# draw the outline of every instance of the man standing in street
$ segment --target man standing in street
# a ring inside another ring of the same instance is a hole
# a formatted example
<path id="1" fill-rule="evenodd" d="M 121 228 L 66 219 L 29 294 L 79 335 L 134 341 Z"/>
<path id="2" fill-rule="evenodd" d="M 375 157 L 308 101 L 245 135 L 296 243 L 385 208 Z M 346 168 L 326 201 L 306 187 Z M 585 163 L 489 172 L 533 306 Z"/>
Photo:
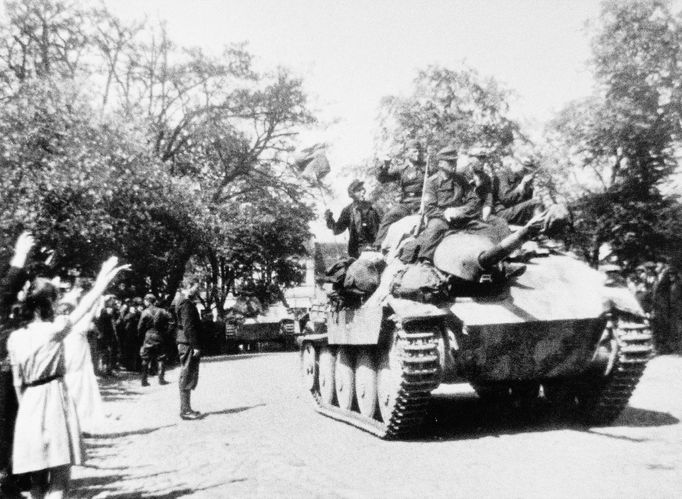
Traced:
<path id="1" fill-rule="evenodd" d="M 180 405 L 180 418 L 187 420 L 194 420 L 200 418 L 201 414 L 191 409 L 191 391 L 195 389 L 198 383 L 200 355 L 201 320 L 195 302 L 198 298 L 199 282 L 195 281 L 186 283 L 181 290 L 179 295 L 174 302 L 174 306 L 177 328 L 176 340 L 181 366 L 179 377 Z"/>
<path id="2" fill-rule="evenodd" d="M 425 171 L 425 164 L 423 160 L 423 152 L 421 143 L 416 140 L 410 140 L 407 144 L 407 162 L 397 165 L 393 165 L 387 160 L 378 168 L 377 179 L 381 184 L 393 181 L 398 181 L 401 193 L 399 204 L 387 211 L 381 221 L 374 245 L 380 247 L 387 234 L 391 224 L 407 216 L 417 213 L 420 207 Z"/>
<path id="3" fill-rule="evenodd" d="M 359 256 L 361 248 L 373 245 L 378 231 L 380 219 L 379 215 L 370 202 L 365 200 L 365 190 L 363 181 L 354 179 L 348 187 L 348 193 L 353 202 L 343 208 L 337 221 L 335 222 L 331 210 L 326 210 L 325 215 L 327 226 L 335 235 L 347 230 L 349 231 L 348 254 L 355 259 Z"/>
<path id="4" fill-rule="evenodd" d="M 142 386 L 149 386 L 148 377 L 150 369 L 151 363 L 157 361 L 159 385 L 163 385 L 167 384 L 165 377 L 165 356 L 166 336 L 170 325 L 171 317 L 169 313 L 163 309 L 156 306 L 157 300 L 153 294 L 147 294 L 144 298 L 145 310 L 142 312 L 138 326 L 138 335 L 143 338 L 143 342 L 140 352 L 140 357 L 142 361 L 142 378 L 141 382 Z"/>

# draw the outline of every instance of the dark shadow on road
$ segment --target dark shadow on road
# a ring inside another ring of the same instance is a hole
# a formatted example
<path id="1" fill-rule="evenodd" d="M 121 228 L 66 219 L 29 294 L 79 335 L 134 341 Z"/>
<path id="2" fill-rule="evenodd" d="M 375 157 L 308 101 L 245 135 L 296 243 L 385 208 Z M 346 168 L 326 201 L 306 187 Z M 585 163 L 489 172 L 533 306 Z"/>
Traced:
<path id="1" fill-rule="evenodd" d="M 133 492 L 126 490 L 126 480 L 131 479 L 136 480 L 154 477 L 171 473 L 179 473 L 180 471 L 171 471 L 143 476 L 120 473 L 75 479 L 71 483 L 70 498 L 90 498 L 97 496 L 110 498 L 131 499 L 144 498 L 173 499 L 212 489 L 230 481 L 197 488 L 180 487 L 172 492 L 160 492 L 152 490 L 137 490 Z"/>
<path id="2" fill-rule="evenodd" d="M 454 395 L 438 395 L 433 397 L 422 430 L 411 440 L 426 441 L 442 441 L 472 439 L 485 437 L 549 431 L 564 429 L 593 433 L 597 435 L 612 436 L 596 431 L 600 427 L 590 427 L 577 422 L 566 414 L 557 414 L 544 399 L 539 399 L 530 407 L 510 407 L 501 406 L 493 407 L 484 403 L 475 394 L 458 394 Z M 654 427 L 678 424 L 680 420 L 667 413 L 647 410 L 628 406 L 613 424 L 602 428 L 621 427 Z M 624 436 L 624 440 L 641 441 Z"/>
<path id="3" fill-rule="evenodd" d="M 165 428 L 176 426 L 176 424 L 169 424 L 156 427 L 144 428 L 136 430 L 122 432 L 94 434 L 87 434 L 86 437 L 88 438 L 105 439 L 117 438 L 135 435 L 145 435 L 156 431 Z"/>
<path id="4" fill-rule="evenodd" d="M 656 427 L 676 424 L 680 422 L 677 418 L 667 413 L 642 409 L 628 406 L 621 414 L 618 419 L 614 422 L 614 426 L 621 426 L 634 427 Z"/>
<path id="5" fill-rule="evenodd" d="M 246 406 L 226 409 L 206 412 L 202 413 L 202 417 L 205 417 L 213 415 L 219 415 L 234 414 L 242 412 L 258 407 L 264 406 L 267 404 L 261 403 L 250 406 Z"/>
<path id="6" fill-rule="evenodd" d="M 139 381 L 140 376 L 137 372 L 121 371 L 109 376 L 98 377 L 98 382 L 100 393 L 104 401 L 114 401 L 127 399 L 139 395 L 143 395 L 142 391 L 134 389 L 130 386 L 126 386 L 128 381 Z"/>

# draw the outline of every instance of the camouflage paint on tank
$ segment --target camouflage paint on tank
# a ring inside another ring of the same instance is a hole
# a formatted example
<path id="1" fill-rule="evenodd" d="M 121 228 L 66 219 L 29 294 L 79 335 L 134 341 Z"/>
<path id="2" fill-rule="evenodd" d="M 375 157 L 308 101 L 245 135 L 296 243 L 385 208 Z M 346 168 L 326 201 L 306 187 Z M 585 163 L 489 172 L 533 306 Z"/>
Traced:
<path id="1" fill-rule="evenodd" d="M 469 380 L 486 381 L 518 380 L 551 378 L 577 375 L 587 369 L 605 325 L 605 317 L 592 319 L 480 325 L 467 327 L 455 334 L 459 349 L 455 354 L 459 376 Z"/>
<path id="2" fill-rule="evenodd" d="M 610 289 L 604 285 L 605 275 L 589 267 L 585 263 L 567 255 L 549 255 L 551 256 L 533 258 L 527 263 L 525 272 L 514 280 L 504 292 L 497 296 L 458 298 L 451 307 L 452 313 L 468 326 L 479 326 L 493 324 L 507 324 L 546 321 L 565 321 L 597 318 L 612 307 L 614 300 L 621 302 L 635 313 L 641 310 L 632 296 L 632 301 L 627 299 L 630 295 L 626 289 Z"/>

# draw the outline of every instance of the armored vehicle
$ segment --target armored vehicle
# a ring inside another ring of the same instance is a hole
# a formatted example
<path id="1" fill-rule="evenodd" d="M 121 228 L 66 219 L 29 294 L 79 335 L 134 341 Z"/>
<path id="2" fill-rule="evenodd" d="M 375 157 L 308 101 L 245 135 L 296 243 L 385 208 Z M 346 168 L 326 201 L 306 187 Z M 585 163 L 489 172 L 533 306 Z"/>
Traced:
<path id="1" fill-rule="evenodd" d="M 269 306 L 259 314 L 249 317 L 233 312 L 228 315 L 225 325 L 225 336 L 228 352 L 238 352 L 240 344 L 246 351 L 259 350 L 267 343 L 277 343 L 284 349 L 294 349 L 296 344 L 296 337 L 299 332 L 298 323 L 295 317 L 280 301 Z"/>
<path id="2" fill-rule="evenodd" d="M 420 270 L 419 263 L 406 265 L 389 253 L 378 289 L 370 296 L 347 303 L 331 302 L 313 314 L 300 341 L 303 382 L 319 413 L 359 427 L 383 438 L 399 438 L 420 429 L 427 411 L 431 392 L 443 383 L 469 382 L 481 398 L 505 403 L 520 399 L 532 400 L 542 395 L 563 414 L 574 414 L 591 424 L 604 424 L 614 420 L 626 405 L 652 354 L 652 335 L 645 315 L 627 288 L 607 286 L 606 276 L 548 241 L 527 241 L 531 225 L 498 239 L 483 233 L 462 231 L 446 236 L 436 251 L 432 268 Z M 418 275 L 438 272 L 443 286 L 435 294 L 432 286 L 420 288 Z M 415 293 L 405 292 L 411 285 Z"/>

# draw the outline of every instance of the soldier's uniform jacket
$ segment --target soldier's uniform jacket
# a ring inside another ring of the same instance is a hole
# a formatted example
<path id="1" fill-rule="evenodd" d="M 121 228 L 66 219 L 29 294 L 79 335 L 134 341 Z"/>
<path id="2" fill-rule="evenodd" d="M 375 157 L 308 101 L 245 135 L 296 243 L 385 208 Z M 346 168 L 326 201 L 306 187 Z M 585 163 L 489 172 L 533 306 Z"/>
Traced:
<path id="1" fill-rule="evenodd" d="M 343 208 L 341 214 L 336 222 L 331 218 L 327 220 L 327 227 L 332 230 L 335 234 L 339 234 L 348 229 L 349 233 L 348 252 L 350 256 L 357 257 L 361 246 L 373 244 L 379 227 L 380 221 L 379 215 L 369 202 L 365 201 L 354 202 Z"/>
<path id="2" fill-rule="evenodd" d="M 425 173 L 424 167 L 424 163 L 418 163 L 414 164 L 408 160 L 405 163 L 387 166 L 381 166 L 378 171 L 377 180 L 382 183 L 394 181 L 398 181 L 401 192 L 400 203 L 420 203 Z"/>
<path id="3" fill-rule="evenodd" d="M 198 311 L 194 303 L 186 297 L 182 297 L 176 304 L 175 309 L 175 313 L 177 324 L 176 344 L 184 344 L 194 349 L 198 349 L 200 344 L 201 323 Z"/>
<path id="4" fill-rule="evenodd" d="M 460 218 L 462 222 L 479 218 L 481 212 L 482 202 L 471 185 L 463 175 L 457 173 L 447 176 L 439 172 L 427 178 L 424 192 L 425 212 L 426 216 L 430 219 L 435 218 L 444 218 L 443 214 L 446 209 L 452 207 L 464 207 L 464 212 Z"/>
<path id="5" fill-rule="evenodd" d="M 146 337 L 147 335 L 158 336 L 160 340 L 166 335 L 171 321 L 171 317 L 169 313 L 163 309 L 157 306 L 151 305 L 142 312 L 138 325 L 138 335 L 141 337 Z"/>
<path id="6" fill-rule="evenodd" d="M 493 195 L 495 205 L 498 209 L 502 207 L 507 208 L 516 205 L 533 197 L 533 189 L 532 182 L 527 184 L 523 189 L 521 185 L 523 174 L 513 172 L 508 170 L 501 172 L 494 177 L 493 182 Z"/>

